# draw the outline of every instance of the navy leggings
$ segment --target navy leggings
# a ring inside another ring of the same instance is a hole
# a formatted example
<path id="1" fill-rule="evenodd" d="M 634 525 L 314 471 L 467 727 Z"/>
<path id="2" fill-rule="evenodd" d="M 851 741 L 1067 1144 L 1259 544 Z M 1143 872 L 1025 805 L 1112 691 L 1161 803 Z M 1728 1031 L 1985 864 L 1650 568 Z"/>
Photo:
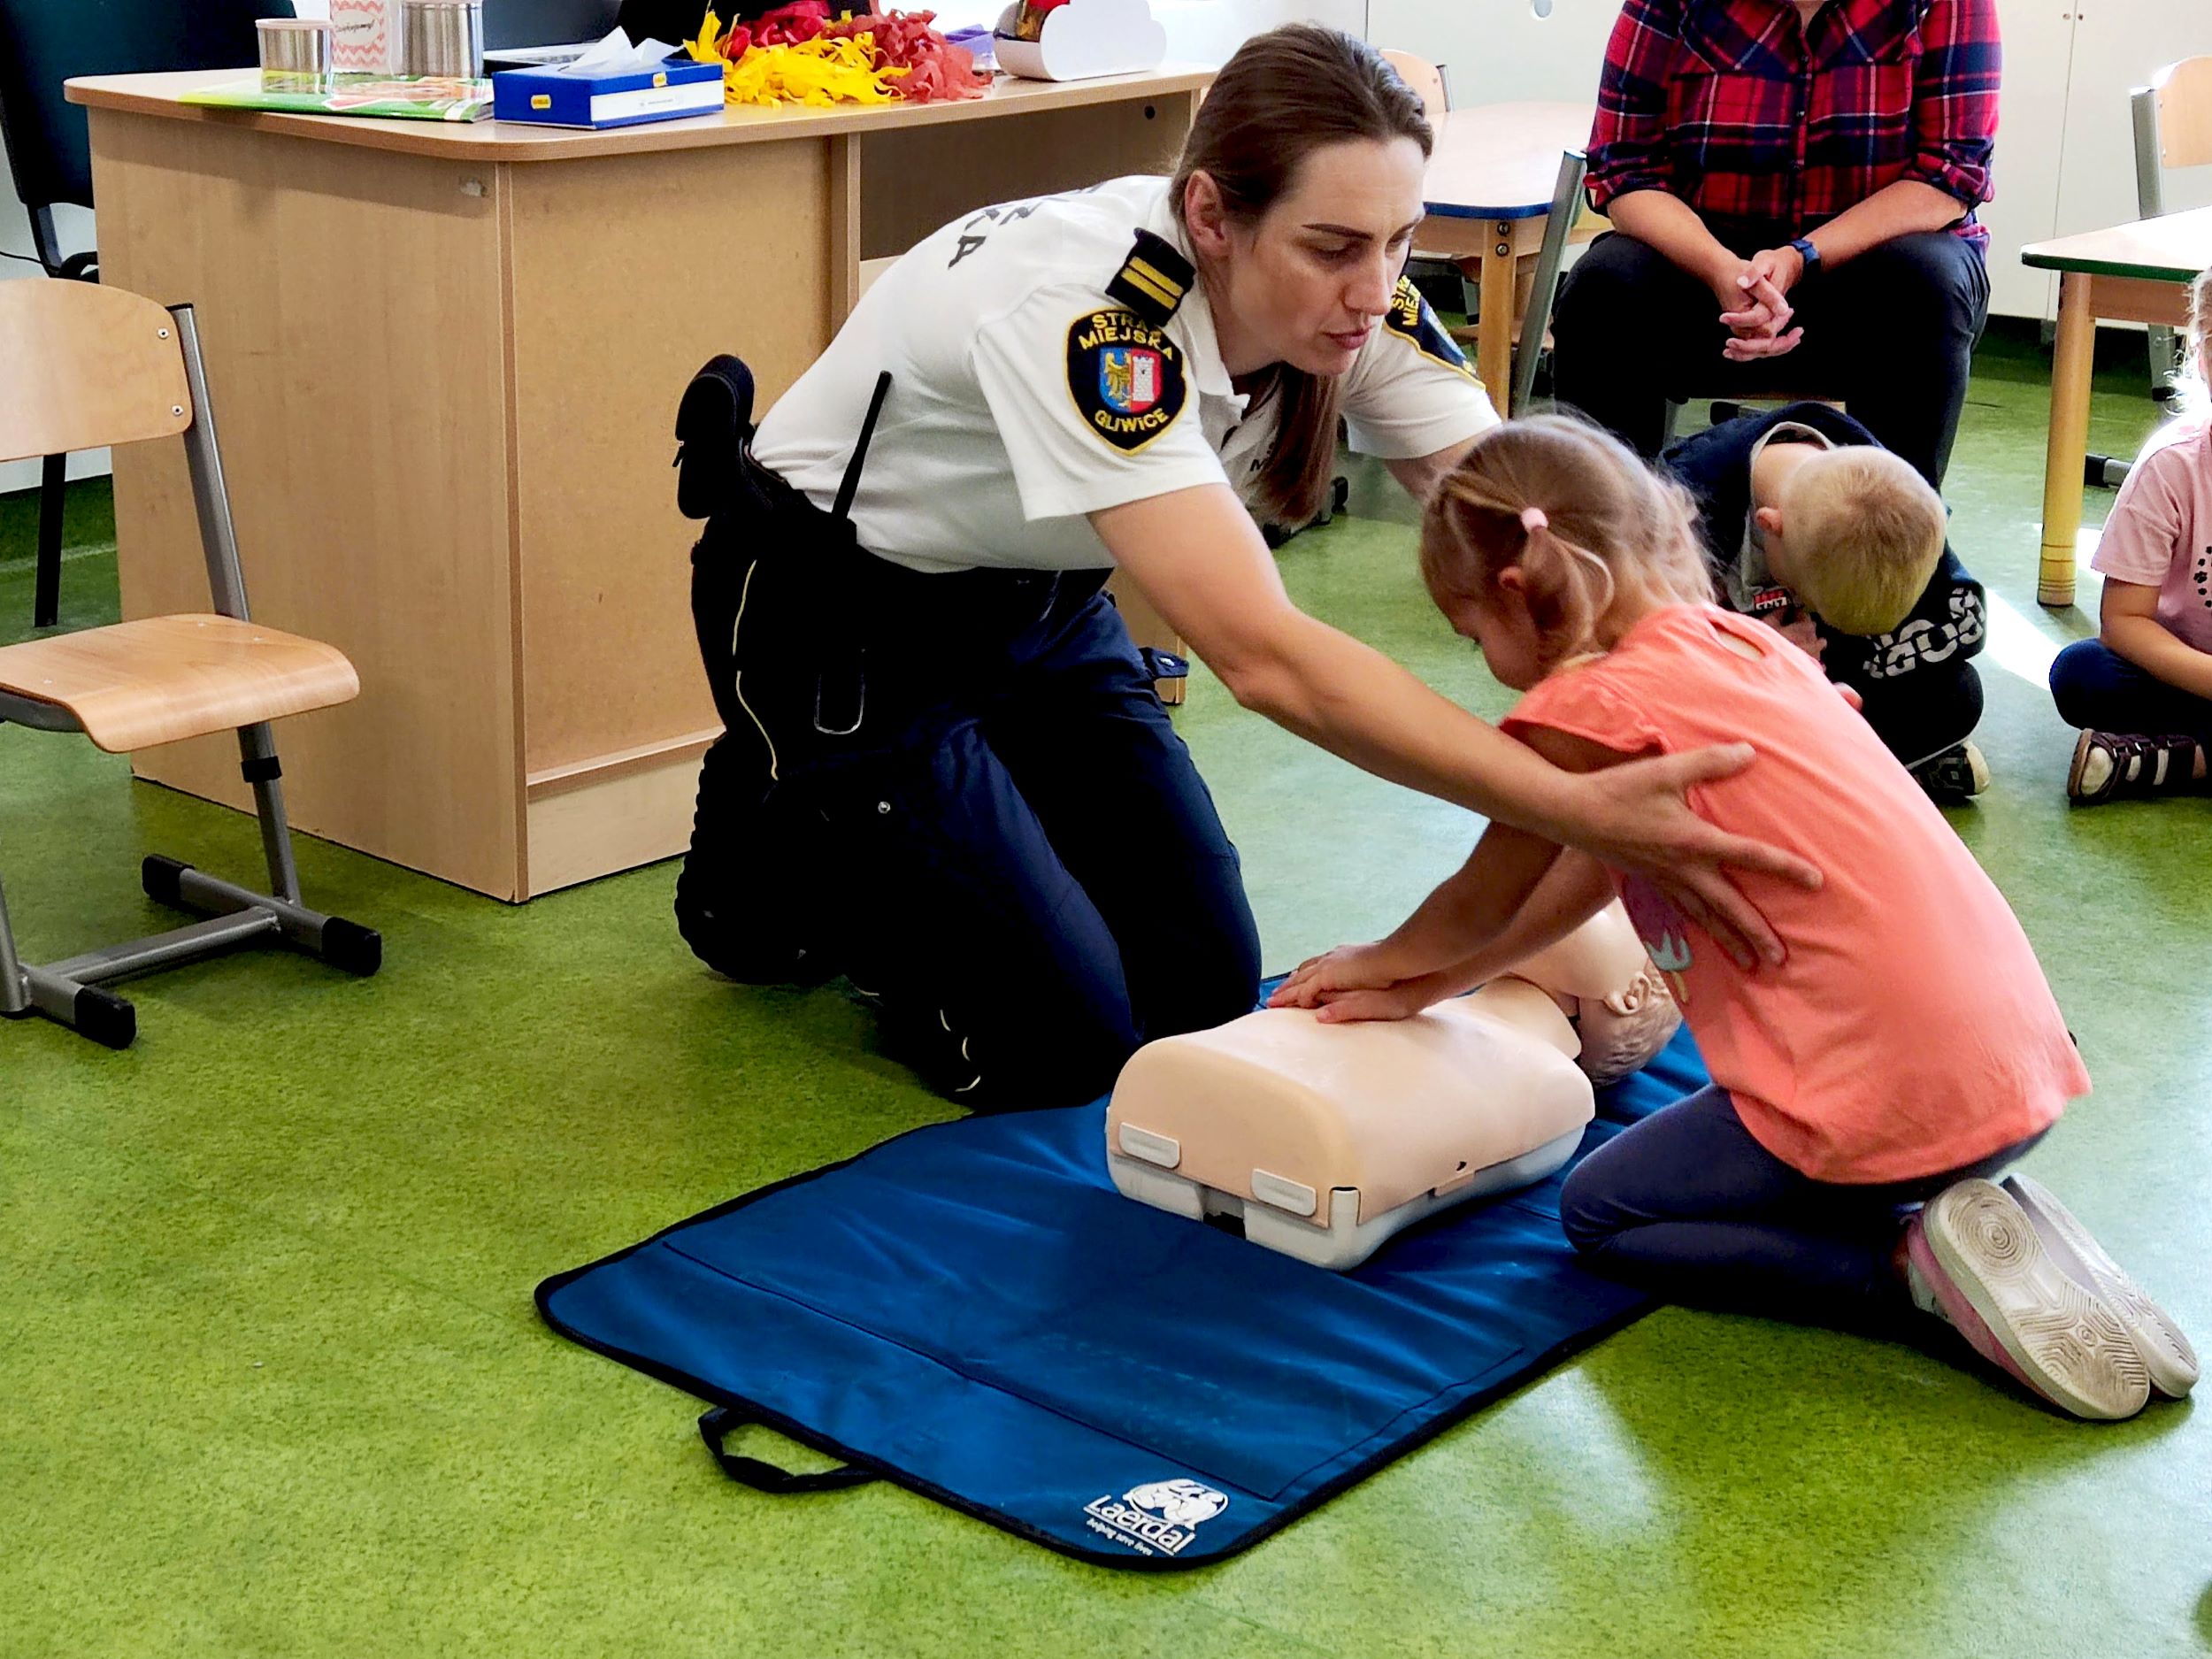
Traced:
<path id="1" fill-rule="evenodd" d="M 2093 639 L 2076 641 L 2059 652 L 2049 671 L 2049 683 L 2061 717 L 2070 726 L 2098 731 L 2147 736 L 2189 735 L 2202 742 L 2212 741 L 2212 703 L 2168 684 Z"/>
<path id="2" fill-rule="evenodd" d="M 1678 1303 L 1893 1336 L 1907 1333 L 1912 1307 L 1891 1263 L 1907 1210 L 1957 1180 L 2001 1171 L 2041 1139 L 2041 1133 L 1971 1164 L 1916 1180 L 1878 1186 L 1838 1185 L 1809 1179 L 1764 1149 L 1745 1128 L 1724 1089 L 1713 1085 L 1632 1126 L 1583 1160 L 1563 1185 L 1560 1211 L 1569 1239 L 1594 1266 Z"/>

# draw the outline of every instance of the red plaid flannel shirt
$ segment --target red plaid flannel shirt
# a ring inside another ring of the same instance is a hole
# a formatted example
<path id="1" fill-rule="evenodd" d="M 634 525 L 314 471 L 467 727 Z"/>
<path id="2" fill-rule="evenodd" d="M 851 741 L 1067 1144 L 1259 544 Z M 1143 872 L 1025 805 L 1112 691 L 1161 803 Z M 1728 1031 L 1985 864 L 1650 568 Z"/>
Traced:
<path id="1" fill-rule="evenodd" d="M 1694 208 L 1717 234 L 1781 227 L 1801 235 L 1901 179 L 1923 181 L 1957 197 L 1966 211 L 1955 233 L 1985 249 L 1988 236 L 1971 210 L 1991 196 L 1991 159 L 1998 115 L 2001 51 L 1994 0 L 1832 0 L 1804 29 L 1790 0 L 1626 0 L 1609 44 L 1589 153 L 1588 190 L 1600 211 L 1616 196 L 1645 188 L 1668 191 Z"/>

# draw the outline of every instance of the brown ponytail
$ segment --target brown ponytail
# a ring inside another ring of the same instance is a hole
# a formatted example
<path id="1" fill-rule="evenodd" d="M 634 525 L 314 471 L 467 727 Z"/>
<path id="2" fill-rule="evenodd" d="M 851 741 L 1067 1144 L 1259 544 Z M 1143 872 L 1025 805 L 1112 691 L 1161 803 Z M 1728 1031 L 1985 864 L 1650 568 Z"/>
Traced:
<path id="1" fill-rule="evenodd" d="M 1202 171 L 1214 181 L 1231 216 L 1247 226 L 1256 221 L 1289 187 L 1304 158 L 1315 150 L 1340 141 L 1412 138 L 1426 157 L 1433 142 L 1422 103 L 1377 51 L 1362 40 L 1318 26 L 1298 23 L 1253 36 L 1222 68 L 1203 100 L 1184 148 L 1171 194 L 1179 218 L 1192 175 Z M 1318 515 L 1333 467 L 1339 399 L 1338 380 L 1278 365 L 1253 402 L 1280 401 L 1277 441 L 1256 487 L 1264 515 L 1282 524 L 1302 524 Z"/>

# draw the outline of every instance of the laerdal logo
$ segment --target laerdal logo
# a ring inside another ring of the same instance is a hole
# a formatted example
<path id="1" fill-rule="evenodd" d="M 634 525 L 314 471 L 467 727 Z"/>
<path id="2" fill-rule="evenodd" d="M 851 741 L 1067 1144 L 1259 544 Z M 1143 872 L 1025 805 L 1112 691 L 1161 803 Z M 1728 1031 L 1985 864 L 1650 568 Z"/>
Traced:
<path id="1" fill-rule="evenodd" d="M 1192 1540 L 1198 1526 L 1221 1514 L 1230 1502 L 1225 1494 L 1188 1479 L 1177 1479 L 1134 1487 L 1118 1500 L 1103 1495 L 1085 1506 L 1087 1528 L 1144 1555 L 1179 1555 Z"/>

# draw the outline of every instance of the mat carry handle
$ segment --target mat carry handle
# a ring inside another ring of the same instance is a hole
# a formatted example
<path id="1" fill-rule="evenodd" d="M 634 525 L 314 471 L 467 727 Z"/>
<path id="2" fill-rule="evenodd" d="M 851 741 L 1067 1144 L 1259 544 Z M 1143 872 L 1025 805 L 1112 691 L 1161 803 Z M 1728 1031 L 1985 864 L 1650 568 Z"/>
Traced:
<path id="1" fill-rule="evenodd" d="M 724 1443 L 729 1433 L 750 1423 L 726 1407 L 715 1407 L 698 1418 L 702 1439 L 725 1474 L 732 1479 L 760 1492 L 775 1495 L 795 1495 L 846 1490 L 872 1482 L 878 1477 L 871 1471 L 848 1465 L 812 1473 L 801 1473 L 781 1469 L 760 1460 L 727 1451 Z"/>

